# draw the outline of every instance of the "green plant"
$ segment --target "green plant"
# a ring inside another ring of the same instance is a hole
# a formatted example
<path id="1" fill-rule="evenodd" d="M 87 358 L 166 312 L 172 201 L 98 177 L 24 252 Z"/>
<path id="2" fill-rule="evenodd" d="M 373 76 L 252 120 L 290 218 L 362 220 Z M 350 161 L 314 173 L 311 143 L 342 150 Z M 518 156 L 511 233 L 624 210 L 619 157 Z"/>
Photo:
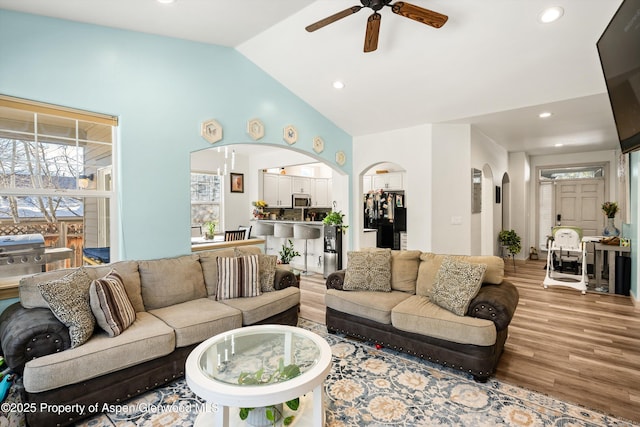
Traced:
<path id="1" fill-rule="evenodd" d="M 289 264 L 293 257 L 302 255 L 295 250 L 293 243 L 289 238 L 282 246 L 281 252 L 279 252 L 282 264 Z"/>
<path id="2" fill-rule="evenodd" d="M 323 220 L 324 225 L 331 225 L 340 226 L 344 234 L 349 226 L 343 223 L 343 219 L 345 215 L 340 211 L 331 211 Z"/>
<path id="3" fill-rule="evenodd" d="M 290 364 L 285 366 L 282 357 L 278 364 L 278 369 L 269 375 L 264 372 L 264 367 L 254 372 L 241 372 L 238 380 L 238 384 L 243 385 L 254 385 L 274 383 L 288 380 L 300 375 L 300 369 L 298 365 Z M 277 421 L 282 415 L 275 405 L 270 405 L 265 407 L 266 411 L 264 416 L 275 426 Z M 295 411 L 299 408 L 299 397 L 283 403 L 292 410 Z M 256 408 L 240 408 L 239 416 L 241 420 L 246 420 L 250 412 Z M 293 422 L 294 417 L 293 415 L 283 419 L 283 425 L 287 426 Z"/>
<path id="4" fill-rule="evenodd" d="M 498 238 L 502 246 L 505 246 L 512 255 L 518 254 L 521 250 L 521 239 L 514 230 L 502 230 L 499 234 Z"/>
<path id="5" fill-rule="evenodd" d="M 215 233 L 216 223 L 215 221 L 210 221 L 206 223 L 203 225 L 207 228 L 206 229 L 205 233 L 207 238 L 212 239 Z"/>
<path id="6" fill-rule="evenodd" d="M 615 202 L 606 202 L 602 204 L 602 209 L 605 214 L 608 218 L 614 218 L 619 209 L 617 203 Z"/>

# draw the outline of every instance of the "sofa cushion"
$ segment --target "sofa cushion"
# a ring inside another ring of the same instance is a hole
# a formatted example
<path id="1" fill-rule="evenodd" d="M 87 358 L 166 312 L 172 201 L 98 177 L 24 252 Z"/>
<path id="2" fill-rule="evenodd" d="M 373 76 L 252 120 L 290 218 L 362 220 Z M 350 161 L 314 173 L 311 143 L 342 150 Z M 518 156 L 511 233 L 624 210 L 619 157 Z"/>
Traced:
<path id="1" fill-rule="evenodd" d="M 119 335 L 135 321 L 136 316 L 134 308 L 128 298 L 122 278 L 116 270 L 112 270 L 106 276 L 92 281 L 89 291 L 91 308 L 94 315 L 99 326 L 111 337 Z"/>
<path id="2" fill-rule="evenodd" d="M 421 251 L 417 250 L 391 250 L 391 289 L 406 292 L 414 295 L 416 291 L 416 285 L 420 260 Z"/>
<path id="3" fill-rule="evenodd" d="M 372 291 L 342 291 L 334 289 L 328 289 L 325 296 L 325 303 L 327 307 L 356 316 L 363 317 L 384 324 L 391 324 L 391 311 L 397 304 L 412 296 L 406 292 L 396 291 L 392 291 L 383 293 Z"/>
<path id="4" fill-rule="evenodd" d="M 201 298 L 162 308 L 148 311 L 149 313 L 157 317 L 174 329 L 176 338 L 176 347 L 182 347 L 201 342 L 213 336 L 225 331 L 241 327 L 242 323 L 242 315 L 240 311 L 208 298 Z"/>
<path id="5" fill-rule="evenodd" d="M 284 289 L 265 293 L 255 297 L 249 298 L 238 298 L 219 301 L 224 304 L 239 310 L 242 312 L 242 325 L 245 326 L 254 324 L 286 310 L 299 304 L 300 300 L 300 290 L 296 287 L 289 287 Z"/>
<path id="6" fill-rule="evenodd" d="M 231 298 L 246 297 L 252 297 L 260 295 L 260 288 L 258 282 L 258 255 L 249 255 L 251 256 L 228 257 L 217 257 L 218 283 L 218 288 L 216 292 L 216 300 L 222 300 Z"/>
<path id="7" fill-rule="evenodd" d="M 502 283 L 504 276 L 504 260 L 496 256 L 475 256 L 453 255 L 444 255 L 425 252 L 421 254 L 417 280 L 416 295 L 430 296 L 435 282 L 435 278 L 442 262 L 446 256 L 450 256 L 455 259 L 475 264 L 487 264 L 487 269 L 482 283 L 497 284 Z"/>
<path id="8" fill-rule="evenodd" d="M 89 298 L 89 290 L 92 280 L 84 268 L 78 268 L 59 279 L 41 283 L 37 285 L 56 318 L 69 328 L 69 332 L 72 348 L 80 346 L 90 338 L 95 328 L 95 319 L 91 309 Z"/>
<path id="9" fill-rule="evenodd" d="M 348 252 L 348 260 L 343 287 L 344 290 L 359 290 L 391 292 L 391 252 L 388 248 L 383 250 L 368 251 L 352 251 Z"/>
<path id="10" fill-rule="evenodd" d="M 454 259 L 451 257 L 446 257 L 443 261 L 436 277 L 436 282 L 433 287 L 431 299 L 437 305 L 450 311 L 459 316 L 464 316 L 472 299 L 476 296 L 482 284 L 482 280 L 486 270 L 487 264 L 474 264 Z"/>
<path id="11" fill-rule="evenodd" d="M 141 288 L 144 305 L 146 310 L 150 310 L 164 307 L 207 296 L 207 292 L 204 281 L 202 269 L 197 254 L 179 257 L 145 261 L 139 261 L 139 268 L 141 280 Z"/>
<path id="12" fill-rule="evenodd" d="M 134 323 L 122 334 L 112 338 L 108 337 L 105 332 L 98 331 L 82 346 L 44 356 L 28 361 L 25 366 L 23 378 L 24 387 L 27 392 L 37 393 L 80 382 L 166 355 L 172 352 L 175 347 L 175 335 L 173 329 L 159 319 L 145 312 L 139 312 Z"/>
<path id="13" fill-rule="evenodd" d="M 413 295 L 396 305 L 391 311 L 391 323 L 395 328 L 405 331 L 463 344 L 469 344 L 481 346 L 490 346 L 496 343 L 497 335 L 495 326 L 492 321 L 468 316 L 459 316 L 431 302 L 428 297 Z"/>
<path id="14" fill-rule="evenodd" d="M 213 251 L 205 251 L 199 252 L 199 261 L 201 265 L 206 286 L 207 294 L 210 297 L 216 297 L 218 282 L 217 257 L 231 257 L 235 256 L 235 252 L 233 248 L 229 248 Z"/>

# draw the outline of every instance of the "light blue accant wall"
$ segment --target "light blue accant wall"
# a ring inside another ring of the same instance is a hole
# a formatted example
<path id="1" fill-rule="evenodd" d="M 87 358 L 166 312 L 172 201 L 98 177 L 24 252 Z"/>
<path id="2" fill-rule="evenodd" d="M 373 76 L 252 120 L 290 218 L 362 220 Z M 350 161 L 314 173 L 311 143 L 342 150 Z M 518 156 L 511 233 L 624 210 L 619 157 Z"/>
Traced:
<path id="1" fill-rule="evenodd" d="M 200 122 L 214 118 L 223 126 L 223 144 L 251 142 L 245 132 L 248 119 L 259 118 L 265 125 L 265 140 L 286 144 L 282 139 L 282 129 L 293 124 L 300 134 L 295 148 L 312 153 L 312 139 L 319 135 L 325 142 L 325 150 L 319 156 L 335 166 L 335 151 L 344 150 L 348 160 L 341 169 L 351 176 L 351 137 L 236 51 L 230 48 L 0 10 L 0 93 L 13 96 L 119 116 L 118 186 L 122 235 L 120 246 L 120 259 L 144 259 L 190 253 L 187 229 L 190 223 L 189 176 L 190 152 L 211 146 L 200 137 Z"/>

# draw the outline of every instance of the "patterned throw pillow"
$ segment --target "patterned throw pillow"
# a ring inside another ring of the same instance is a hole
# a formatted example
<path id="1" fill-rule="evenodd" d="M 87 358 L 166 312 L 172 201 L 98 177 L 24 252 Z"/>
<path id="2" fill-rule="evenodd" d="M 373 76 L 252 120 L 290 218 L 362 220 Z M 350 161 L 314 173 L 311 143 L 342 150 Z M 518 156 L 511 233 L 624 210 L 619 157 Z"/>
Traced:
<path id="1" fill-rule="evenodd" d="M 473 264 L 466 262 L 457 260 L 452 257 L 445 257 L 436 275 L 435 281 L 432 292 L 431 299 L 435 304 L 460 316 L 465 315 L 471 301 L 477 294 L 482 284 L 483 278 L 488 265 L 484 264 Z"/>
<path id="2" fill-rule="evenodd" d="M 220 300 L 243 297 L 248 297 L 260 295 L 260 286 L 258 280 L 258 255 L 250 255 L 252 256 L 229 257 L 217 257 L 218 281 L 218 286 L 216 296 L 216 300 Z"/>
<path id="3" fill-rule="evenodd" d="M 391 249 L 385 249 L 373 251 L 352 251 L 348 252 L 348 262 L 343 287 L 344 290 L 361 290 L 391 292 Z"/>
<path id="4" fill-rule="evenodd" d="M 89 290 L 90 298 L 90 305 L 93 313 L 99 326 L 111 337 L 119 335 L 135 321 L 136 317 L 135 311 L 127 295 L 123 280 L 116 270 L 112 270 L 107 275 L 92 282 Z"/>
<path id="5" fill-rule="evenodd" d="M 69 330 L 72 348 L 80 346 L 84 343 L 92 336 L 95 326 L 95 319 L 92 313 L 89 300 L 89 290 L 92 280 L 83 267 L 79 268 L 59 279 L 41 283 L 37 285 L 43 297 L 49 305 L 53 313 Z"/>
<path id="6" fill-rule="evenodd" d="M 275 291 L 274 281 L 275 277 L 277 259 L 277 255 L 258 254 L 259 268 L 259 283 L 261 292 L 270 292 Z"/>

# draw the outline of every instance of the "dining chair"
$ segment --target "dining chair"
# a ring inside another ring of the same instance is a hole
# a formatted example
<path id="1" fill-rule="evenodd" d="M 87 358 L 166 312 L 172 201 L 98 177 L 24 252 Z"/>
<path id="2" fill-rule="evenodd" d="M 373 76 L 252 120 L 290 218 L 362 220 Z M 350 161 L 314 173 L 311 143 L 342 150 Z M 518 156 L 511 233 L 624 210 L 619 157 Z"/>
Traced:
<path id="1" fill-rule="evenodd" d="M 226 230 L 225 233 L 224 237 L 224 241 L 232 241 L 245 240 L 246 230 Z"/>

